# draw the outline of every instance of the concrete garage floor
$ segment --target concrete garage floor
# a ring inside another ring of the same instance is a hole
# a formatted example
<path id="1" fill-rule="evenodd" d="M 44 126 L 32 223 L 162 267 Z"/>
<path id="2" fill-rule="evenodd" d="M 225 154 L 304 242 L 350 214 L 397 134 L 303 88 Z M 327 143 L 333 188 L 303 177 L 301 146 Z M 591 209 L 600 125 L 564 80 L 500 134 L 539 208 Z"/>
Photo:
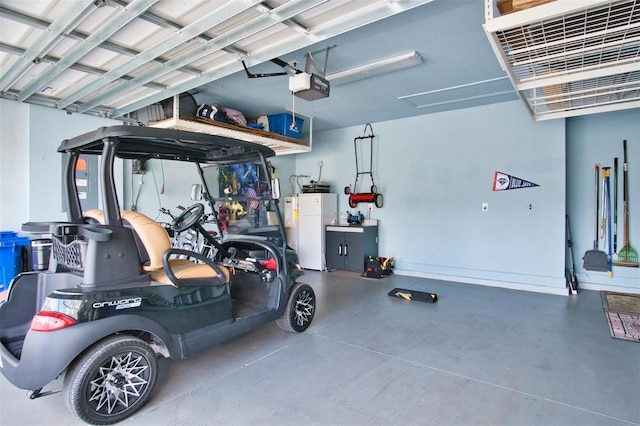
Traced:
<path id="1" fill-rule="evenodd" d="M 354 272 L 308 272 L 303 281 L 312 285 L 318 297 L 318 309 L 312 326 L 302 335 L 283 332 L 273 323 L 185 361 L 161 361 L 161 373 L 152 398 L 139 413 L 121 424 L 138 425 L 581 425 L 640 425 L 640 344 L 611 338 L 597 291 L 581 291 L 578 296 L 564 297 L 393 275 L 381 280 L 364 279 Z M 67 411 L 60 393 L 32 401 L 1 378 L 0 425 L 69 425 L 82 424 Z M 437 293 L 439 300 L 436 304 L 409 302 L 386 296 L 394 286 Z"/>

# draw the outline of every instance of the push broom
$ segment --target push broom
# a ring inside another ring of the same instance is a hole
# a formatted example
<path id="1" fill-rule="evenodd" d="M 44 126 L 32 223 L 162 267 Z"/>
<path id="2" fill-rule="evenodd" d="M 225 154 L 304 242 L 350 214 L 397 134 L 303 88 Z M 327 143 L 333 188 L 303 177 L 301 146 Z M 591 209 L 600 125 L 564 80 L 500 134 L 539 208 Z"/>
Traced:
<path id="1" fill-rule="evenodd" d="M 638 254 L 630 244 L 629 239 L 629 223 L 628 200 L 628 177 L 627 148 L 627 141 L 623 140 L 623 145 L 623 207 L 624 219 L 623 224 L 624 242 L 625 244 L 618 254 L 618 260 L 612 263 L 618 266 L 635 267 L 639 267 L 638 258 Z"/>

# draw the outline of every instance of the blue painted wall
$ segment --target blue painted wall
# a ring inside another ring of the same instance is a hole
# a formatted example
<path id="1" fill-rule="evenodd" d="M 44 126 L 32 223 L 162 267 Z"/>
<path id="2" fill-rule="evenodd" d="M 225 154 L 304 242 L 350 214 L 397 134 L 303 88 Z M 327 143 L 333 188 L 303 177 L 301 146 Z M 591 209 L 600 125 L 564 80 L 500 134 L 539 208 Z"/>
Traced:
<path id="1" fill-rule="evenodd" d="M 373 124 L 375 134 L 373 168 L 377 186 L 385 201 L 381 210 L 364 203 L 350 210 L 346 194 L 339 197 L 340 216 L 345 217 L 347 211 L 361 210 L 365 216 L 380 220 L 380 256 L 393 256 L 399 273 L 564 294 L 565 136 L 564 120 L 533 122 L 519 101 L 453 111 Z M 355 181 L 354 137 L 364 134 L 364 126 L 316 133 L 312 153 L 297 155 L 296 172 L 317 175 L 317 161 L 323 160 L 323 180 L 333 185 L 333 190 L 343 195 L 343 187 Z M 534 188 L 494 192 L 492 188 L 495 170 L 507 173 L 540 185 Z M 368 171 L 368 156 L 360 161 L 360 171 Z M 368 176 L 361 176 L 366 184 L 357 192 L 369 192 Z M 489 210 L 483 213 L 481 205 L 489 203 Z M 363 154 L 368 155 L 368 145 L 363 145 Z"/>
<path id="2" fill-rule="evenodd" d="M 66 214 L 62 210 L 61 169 L 61 156 L 56 152 L 61 141 L 95 129 L 102 126 L 123 124 L 119 121 L 78 114 L 70 115 L 63 111 L 33 105 L 21 104 L 11 101 L 0 99 L 0 113 L 2 128 L 0 135 L 0 180 L 1 186 L 0 229 L 19 231 L 22 223 L 29 221 L 37 221 L 66 220 Z"/>
<path id="3" fill-rule="evenodd" d="M 582 270 L 582 254 L 592 246 L 594 229 L 593 164 L 611 165 L 615 155 L 622 161 L 622 139 L 628 139 L 630 195 L 630 241 L 637 249 L 640 242 L 640 109 L 566 119 L 534 123 L 519 101 L 487 106 L 432 114 L 393 121 L 374 123 L 373 173 L 379 191 L 384 197 L 384 207 L 380 209 L 364 203 L 352 210 L 342 189 L 355 180 L 354 137 L 364 134 L 364 126 L 315 133 L 312 153 L 278 157 L 275 161 L 284 196 L 290 193 L 288 178 L 291 174 L 308 174 L 317 180 L 319 160 L 323 162 L 322 181 L 333 185 L 333 190 L 339 194 L 339 214 L 344 218 L 347 211 L 362 211 L 366 216 L 380 221 L 380 256 L 394 256 L 398 273 L 561 294 L 566 294 L 564 278 L 565 256 L 565 204 L 571 220 L 578 277 L 582 288 L 608 289 L 640 293 L 639 269 L 615 267 L 612 279 L 605 273 Z M 1 189 L 0 228 L 10 229 L 27 220 L 65 219 L 60 207 L 60 160 L 55 151 L 61 140 L 103 125 L 117 122 L 0 100 L 3 128 L 0 140 Z M 163 194 L 160 200 L 147 174 L 138 208 L 153 217 L 159 204 L 175 208 L 172 193 Z M 493 192 L 492 187 L 494 171 L 501 171 L 540 184 L 537 188 Z M 187 197 L 191 179 L 166 169 L 177 197 Z M 129 164 L 121 171 L 125 195 L 121 201 L 128 209 L 136 179 L 131 177 Z M 362 146 L 360 171 L 368 171 L 368 146 Z M 368 176 L 361 176 L 361 192 L 368 191 Z M 622 240 L 622 213 L 619 209 L 619 248 Z M 481 204 L 489 203 L 489 210 L 482 213 Z M 27 165 L 26 169 L 16 168 L 15 164 Z"/>

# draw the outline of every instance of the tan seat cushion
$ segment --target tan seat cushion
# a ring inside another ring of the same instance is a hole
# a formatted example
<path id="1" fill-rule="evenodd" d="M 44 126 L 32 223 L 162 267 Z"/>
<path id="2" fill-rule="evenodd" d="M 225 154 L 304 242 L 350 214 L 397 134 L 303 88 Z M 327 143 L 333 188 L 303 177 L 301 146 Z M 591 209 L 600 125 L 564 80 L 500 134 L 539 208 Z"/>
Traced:
<path id="1" fill-rule="evenodd" d="M 150 272 L 162 269 L 162 256 L 165 251 L 171 247 L 171 241 L 169 236 L 164 227 L 163 227 L 142 213 L 128 210 L 124 210 L 121 217 L 129 223 L 138 235 L 148 254 L 149 258 L 149 265 L 142 266 L 144 270 Z"/>

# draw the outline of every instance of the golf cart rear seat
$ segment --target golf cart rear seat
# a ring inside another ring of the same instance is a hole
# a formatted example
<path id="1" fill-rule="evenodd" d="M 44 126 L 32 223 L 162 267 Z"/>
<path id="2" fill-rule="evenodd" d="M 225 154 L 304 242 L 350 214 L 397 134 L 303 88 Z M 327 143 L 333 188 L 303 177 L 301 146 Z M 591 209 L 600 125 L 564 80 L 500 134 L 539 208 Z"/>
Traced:
<path id="1" fill-rule="evenodd" d="M 134 230 L 136 242 L 140 254 L 142 271 L 149 273 L 153 281 L 160 284 L 172 285 L 177 287 L 195 285 L 202 285 L 202 279 L 209 281 L 215 280 L 215 284 L 225 284 L 229 282 L 229 272 L 227 268 L 212 263 L 197 253 L 186 253 L 182 250 L 172 248 L 171 241 L 165 228 L 144 214 L 128 210 L 122 210 L 122 219 Z M 104 225 L 104 213 L 96 208 L 85 212 L 83 216 Z M 206 263 L 196 263 L 188 259 L 168 259 L 173 254 L 183 254 L 200 260 Z"/>

